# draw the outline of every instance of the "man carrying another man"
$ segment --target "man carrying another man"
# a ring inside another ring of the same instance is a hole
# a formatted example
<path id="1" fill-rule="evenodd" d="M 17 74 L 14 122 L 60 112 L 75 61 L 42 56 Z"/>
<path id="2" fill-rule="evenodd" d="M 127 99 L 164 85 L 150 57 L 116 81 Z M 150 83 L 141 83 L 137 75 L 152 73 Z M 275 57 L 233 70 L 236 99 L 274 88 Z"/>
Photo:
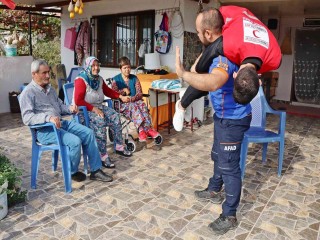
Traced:
<path id="1" fill-rule="evenodd" d="M 213 42 L 206 46 L 204 51 L 198 58 L 191 69 L 192 72 L 203 73 L 207 73 L 208 69 L 212 62 L 212 59 L 220 55 L 226 56 L 231 61 L 239 65 L 241 64 L 240 69 L 248 67 L 254 67 L 258 73 L 262 73 L 268 71 L 277 69 L 281 62 L 281 51 L 277 41 L 269 29 L 247 9 L 235 6 L 223 6 L 218 10 L 222 15 L 224 22 L 222 30 L 222 35 Z M 178 131 L 182 131 L 184 120 L 191 122 L 191 114 L 188 107 L 194 100 L 207 95 L 208 91 L 202 91 L 191 86 L 189 86 L 183 96 L 180 96 L 181 100 L 177 101 L 175 114 L 173 120 L 174 128 Z M 237 103 L 243 104 L 247 104 L 254 98 L 258 91 L 259 87 L 259 82 L 253 82 L 257 77 L 257 72 L 252 72 L 245 81 L 235 74 L 234 98 Z M 217 24 L 213 20 L 211 24 Z"/>
<path id="2" fill-rule="evenodd" d="M 211 157 L 214 162 L 213 176 L 211 177 L 207 188 L 199 191 L 195 191 L 195 196 L 200 200 L 209 200 L 215 203 L 222 203 L 222 198 L 221 191 L 224 183 L 225 195 L 225 200 L 222 206 L 222 212 L 219 218 L 210 224 L 209 227 L 212 231 L 218 234 L 223 234 L 232 229 L 236 228 L 238 224 L 236 216 L 236 211 L 240 201 L 242 184 L 240 166 L 240 156 L 241 144 L 243 140 L 244 132 L 249 129 L 251 120 L 251 108 L 250 104 L 240 104 L 235 101 L 234 84 L 235 86 L 234 72 L 238 72 L 238 77 L 244 80 L 238 82 L 240 88 L 245 88 L 251 91 L 257 88 L 259 83 L 255 68 L 250 65 L 241 69 L 225 57 L 220 55 L 208 61 L 212 61 L 206 73 L 201 74 L 185 71 L 180 60 L 180 51 L 177 46 L 176 53 L 176 73 L 180 77 L 194 88 L 203 91 L 209 91 L 209 96 L 215 111 L 214 118 L 214 141 L 211 153 Z M 200 40 L 205 47 L 209 46 L 222 36 L 222 27 L 224 22 L 221 13 L 216 9 L 209 9 L 199 13 L 196 19 L 196 29 Z M 236 93 L 239 100 L 242 101 L 246 96 Z M 252 81 L 248 81 L 251 77 Z"/>

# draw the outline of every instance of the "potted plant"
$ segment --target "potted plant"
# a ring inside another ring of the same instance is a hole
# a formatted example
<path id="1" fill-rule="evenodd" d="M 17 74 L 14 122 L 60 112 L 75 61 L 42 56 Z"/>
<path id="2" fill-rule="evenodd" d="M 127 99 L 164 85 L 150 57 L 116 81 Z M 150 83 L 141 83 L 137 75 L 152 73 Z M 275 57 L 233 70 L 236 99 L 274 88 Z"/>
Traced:
<path id="1" fill-rule="evenodd" d="M 8 181 L 1 178 L 1 175 L 0 178 L 0 220 L 4 218 L 7 215 L 8 211 L 7 193 L 6 191 L 8 186 Z M 3 185 L 2 183 L 3 181 Z"/>
<path id="2" fill-rule="evenodd" d="M 22 191 L 21 188 L 21 183 L 22 181 L 20 177 L 22 175 L 22 171 L 19 169 L 12 163 L 10 161 L 6 156 L 1 153 L 0 154 L 0 220 L 1 218 L 1 211 L 3 210 L 2 214 L 6 214 L 3 216 L 4 218 L 7 213 L 5 211 L 9 207 L 21 202 L 24 202 L 26 199 L 26 195 L 27 191 Z M 4 206 L 6 201 L 8 206 Z M 7 199 L 7 201 L 4 200 Z"/>

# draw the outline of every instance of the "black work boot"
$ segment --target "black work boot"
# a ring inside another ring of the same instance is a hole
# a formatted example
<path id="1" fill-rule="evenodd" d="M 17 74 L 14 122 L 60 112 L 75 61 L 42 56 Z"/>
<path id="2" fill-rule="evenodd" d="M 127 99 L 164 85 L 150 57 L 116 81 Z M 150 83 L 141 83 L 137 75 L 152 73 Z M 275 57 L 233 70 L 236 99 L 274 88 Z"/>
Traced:
<path id="1" fill-rule="evenodd" d="M 219 217 L 219 218 L 214 221 L 207 226 L 211 229 L 210 230 L 219 235 L 220 235 L 224 234 L 230 230 L 237 228 L 238 224 L 237 219 L 235 216 L 223 216 L 221 213 Z"/>
<path id="2" fill-rule="evenodd" d="M 113 181 L 113 177 L 112 176 L 105 173 L 100 169 L 97 170 L 93 172 L 91 172 L 90 176 L 90 180 L 95 180 L 105 182 L 111 182 Z"/>
<path id="3" fill-rule="evenodd" d="M 196 197 L 199 201 L 211 201 L 213 203 L 221 203 L 223 199 L 220 192 L 209 191 L 207 187 L 206 189 L 202 190 L 198 190 L 194 192 L 194 193 Z"/>

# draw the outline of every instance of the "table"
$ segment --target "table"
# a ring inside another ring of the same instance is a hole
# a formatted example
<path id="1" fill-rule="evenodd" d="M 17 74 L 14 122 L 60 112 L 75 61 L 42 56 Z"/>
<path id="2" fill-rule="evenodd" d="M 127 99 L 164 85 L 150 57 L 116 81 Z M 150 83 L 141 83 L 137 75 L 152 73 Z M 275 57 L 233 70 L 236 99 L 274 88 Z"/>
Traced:
<path id="1" fill-rule="evenodd" d="M 154 80 L 165 79 L 178 79 L 178 77 L 176 73 L 171 73 L 164 75 L 144 74 L 137 74 L 137 76 L 141 84 L 143 94 L 148 94 L 149 92 L 149 88 L 151 88 L 151 85 Z M 152 119 L 152 123 L 155 128 L 156 128 L 161 124 L 168 121 L 169 111 L 167 104 L 160 106 L 157 107 L 159 108 L 149 106 L 150 114 Z M 172 115 L 174 112 L 174 105 L 172 110 L 172 108 L 171 107 Z M 157 113 L 158 110 L 158 115 Z"/>
<path id="2" fill-rule="evenodd" d="M 170 129 L 172 125 L 173 113 L 172 106 L 173 108 L 174 107 L 177 99 L 176 98 L 176 94 L 180 92 L 181 88 L 172 90 L 153 88 L 148 89 L 156 93 L 156 122 L 158 123 L 159 118 L 159 105 L 158 107 L 159 102 L 158 99 L 159 93 L 167 93 L 168 95 L 168 101 L 167 105 L 168 113 L 168 120 L 160 124 L 157 124 L 158 125 L 156 127 L 158 132 L 160 126 L 167 126 L 168 132 L 169 135 L 170 133 Z M 174 96 L 174 102 L 173 107 L 172 104 L 172 96 Z"/>

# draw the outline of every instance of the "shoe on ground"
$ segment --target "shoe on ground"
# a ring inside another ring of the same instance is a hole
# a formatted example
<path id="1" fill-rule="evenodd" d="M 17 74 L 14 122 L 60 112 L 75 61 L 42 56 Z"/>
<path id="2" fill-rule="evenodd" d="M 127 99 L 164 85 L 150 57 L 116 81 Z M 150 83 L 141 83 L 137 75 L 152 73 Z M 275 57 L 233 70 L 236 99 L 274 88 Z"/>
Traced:
<path id="1" fill-rule="evenodd" d="M 121 151 L 116 150 L 116 153 L 122 156 L 127 157 L 128 157 L 132 156 L 132 152 L 131 152 L 125 148 L 123 149 L 125 150 Z"/>
<path id="2" fill-rule="evenodd" d="M 213 203 L 221 203 L 223 199 L 220 192 L 209 191 L 207 187 L 206 189 L 202 190 L 198 190 L 194 192 L 196 198 L 200 201 L 211 201 Z"/>
<path id="3" fill-rule="evenodd" d="M 97 170 L 93 172 L 91 172 L 90 176 L 90 180 L 93 180 L 105 182 L 111 182 L 113 181 L 113 177 L 112 176 L 105 173 L 100 169 Z"/>
<path id="4" fill-rule="evenodd" d="M 140 130 L 142 131 L 139 131 L 139 141 L 141 142 L 145 142 L 147 139 L 147 135 L 145 131 L 144 130 Z"/>
<path id="5" fill-rule="evenodd" d="M 211 229 L 209 230 L 213 231 L 216 234 L 220 235 L 224 234 L 230 230 L 237 228 L 238 224 L 237 218 L 234 216 L 223 216 L 221 213 L 219 217 L 219 218 L 214 221 L 207 226 Z"/>
<path id="6" fill-rule="evenodd" d="M 112 161 L 102 161 L 102 166 L 106 168 L 115 168 L 115 164 L 113 163 L 110 162 Z"/>
<path id="7" fill-rule="evenodd" d="M 185 110 L 183 110 L 179 108 L 180 102 L 180 100 L 179 99 L 176 103 L 175 108 L 175 113 L 173 119 L 173 125 L 175 130 L 177 131 L 181 131 L 183 129 L 184 123 L 185 114 Z"/>
<path id="8" fill-rule="evenodd" d="M 147 133 L 148 136 L 152 138 L 157 138 L 160 134 L 155 130 L 151 128 L 150 128 Z"/>
<path id="9" fill-rule="evenodd" d="M 83 173 L 81 172 L 77 172 L 71 175 L 72 180 L 77 182 L 81 182 L 86 180 L 86 175 Z"/>

